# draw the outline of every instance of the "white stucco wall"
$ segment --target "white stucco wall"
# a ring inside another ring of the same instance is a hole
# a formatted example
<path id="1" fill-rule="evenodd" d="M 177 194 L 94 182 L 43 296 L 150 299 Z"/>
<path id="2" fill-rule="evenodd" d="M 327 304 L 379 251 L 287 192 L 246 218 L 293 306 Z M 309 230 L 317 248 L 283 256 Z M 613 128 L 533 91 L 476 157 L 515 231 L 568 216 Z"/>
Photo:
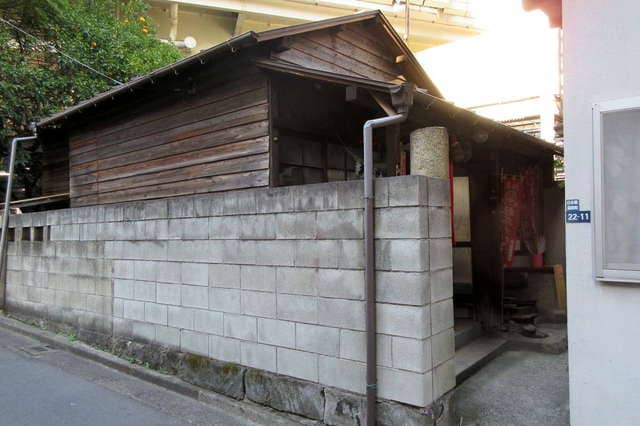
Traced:
<path id="1" fill-rule="evenodd" d="M 637 365 L 640 358 L 640 286 L 604 284 L 593 281 L 593 230 L 590 224 L 568 224 L 567 229 L 567 272 L 569 315 L 569 342 L 571 415 L 572 425 L 640 425 L 640 370 Z M 580 199 L 582 210 L 593 210 L 592 127 L 591 106 L 594 102 L 640 95 L 640 29 L 638 22 L 640 3 L 635 0 L 563 0 L 565 53 L 565 131 L 567 174 L 566 199 Z"/>

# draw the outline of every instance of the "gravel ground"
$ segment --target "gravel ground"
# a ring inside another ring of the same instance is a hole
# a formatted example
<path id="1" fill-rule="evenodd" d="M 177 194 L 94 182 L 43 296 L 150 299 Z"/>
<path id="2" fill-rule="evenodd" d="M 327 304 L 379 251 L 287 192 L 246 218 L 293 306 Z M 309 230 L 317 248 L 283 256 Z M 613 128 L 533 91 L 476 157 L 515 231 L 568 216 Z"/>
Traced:
<path id="1" fill-rule="evenodd" d="M 548 354 L 520 351 L 508 351 L 496 358 L 457 388 L 451 400 L 451 409 L 457 423 L 465 425 L 490 425 L 494 426 L 519 425 L 535 425 L 552 426 L 569 425 L 569 394 L 567 354 Z"/>

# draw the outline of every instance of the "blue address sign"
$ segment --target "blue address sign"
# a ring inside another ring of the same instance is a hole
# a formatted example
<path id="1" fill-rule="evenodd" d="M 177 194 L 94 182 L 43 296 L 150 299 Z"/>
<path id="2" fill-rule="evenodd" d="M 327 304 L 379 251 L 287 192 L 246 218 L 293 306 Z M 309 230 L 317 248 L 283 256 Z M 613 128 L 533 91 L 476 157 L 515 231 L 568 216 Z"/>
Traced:
<path id="1" fill-rule="evenodd" d="M 591 211 L 585 210 L 580 210 L 580 204 L 579 200 L 575 199 L 566 200 L 566 223 L 591 223 Z"/>

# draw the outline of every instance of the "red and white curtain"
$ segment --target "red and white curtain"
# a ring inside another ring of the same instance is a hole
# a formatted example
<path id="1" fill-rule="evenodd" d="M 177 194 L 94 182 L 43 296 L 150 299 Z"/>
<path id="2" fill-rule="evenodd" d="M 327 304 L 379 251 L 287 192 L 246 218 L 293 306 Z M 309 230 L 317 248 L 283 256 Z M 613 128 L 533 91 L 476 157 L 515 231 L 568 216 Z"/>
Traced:
<path id="1" fill-rule="evenodd" d="M 517 243 L 522 238 L 534 240 L 538 237 L 538 226 L 537 222 L 539 201 L 540 173 L 538 167 L 530 167 L 525 170 L 522 175 L 502 175 L 501 180 L 502 185 L 501 192 L 502 207 L 501 212 L 502 233 L 501 248 L 502 262 L 505 267 L 511 266 Z"/>

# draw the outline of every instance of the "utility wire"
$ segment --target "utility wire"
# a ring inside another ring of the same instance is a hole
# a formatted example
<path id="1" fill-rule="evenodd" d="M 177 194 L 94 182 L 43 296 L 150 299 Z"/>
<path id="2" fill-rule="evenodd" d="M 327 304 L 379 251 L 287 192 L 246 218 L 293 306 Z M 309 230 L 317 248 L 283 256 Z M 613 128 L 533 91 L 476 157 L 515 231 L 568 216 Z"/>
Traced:
<path id="1" fill-rule="evenodd" d="M 16 30 L 32 38 L 68 59 L 93 72 L 109 80 L 114 83 L 119 85 L 123 84 L 123 83 L 97 70 L 75 58 L 67 54 L 51 44 L 44 41 L 22 29 L 10 22 L 0 17 L 0 22 L 2 22 Z"/>

